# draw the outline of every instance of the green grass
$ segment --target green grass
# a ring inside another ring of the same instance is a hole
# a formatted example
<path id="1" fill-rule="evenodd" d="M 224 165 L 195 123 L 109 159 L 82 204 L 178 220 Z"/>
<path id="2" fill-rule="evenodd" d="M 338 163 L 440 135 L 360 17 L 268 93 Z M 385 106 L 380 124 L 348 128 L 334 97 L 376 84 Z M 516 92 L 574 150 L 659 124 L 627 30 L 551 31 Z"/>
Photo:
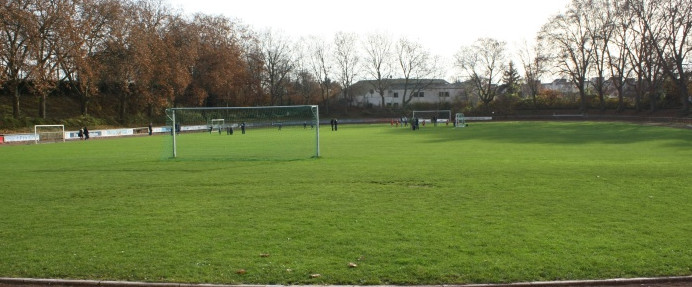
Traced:
<path id="1" fill-rule="evenodd" d="M 617 123 L 567 123 L 505 122 L 501 123 L 472 123 L 469 128 L 427 127 L 415 132 L 387 125 L 367 126 L 341 125 L 338 133 L 321 128 L 321 157 L 288 160 L 162 159 L 164 136 L 158 136 L 33 145 L 0 146 L 0 276 L 50 278 L 239 284 L 440 284 L 488 283 L 548 280 L 620 278 L 650 276 L 692 275 L 692 147 L 692 132 L 685 130 Z M 257 147 L 281 151 L 284 145 L 268 144 Z"/>

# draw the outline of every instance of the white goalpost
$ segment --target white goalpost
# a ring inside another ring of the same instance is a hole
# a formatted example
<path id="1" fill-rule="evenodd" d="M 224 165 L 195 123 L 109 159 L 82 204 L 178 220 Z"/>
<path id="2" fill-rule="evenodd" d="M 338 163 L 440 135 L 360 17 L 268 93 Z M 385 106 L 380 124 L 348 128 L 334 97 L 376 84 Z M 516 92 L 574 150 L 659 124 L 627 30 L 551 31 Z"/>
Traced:
<path id="1" fill-rule="evenodd" d="M 35 143 L 44 142 L 61 142 L 59 141 L 65 142 L 65 132 L 64 125 L 35 125 L 34 127 Z"/>
<path id="2" fill-rule="evenodd" d="M 455 117 L 454 126 L 455 127 L 466 127 L 467 125 L 465 121 L 465 117 L 463 113 L 456 113 Z"/>
<path id="3" fill-rule="evenodd" d="M 210 128 L 210 132 L 214 131 L 214 129 L 215 129 L 220 132 L 221 132 L 222 128 L 224 128 L 225 124 L 225 119 L 211 119 Z"/>
<path id="4" fill-rule="evenodd" d="M 319 111 L 317 105 L 298 105 L 293 106 L 231 107 L 187 108 L 172 108 L 166 109 L 167 121 L 170 137 L 166 142 L 168 156 L 174 158 L 199 159 L 231 159 L 240 160 L 285 159 L 289 160 L 320 156 L 319 129 Z M 209 136 L 210 131 L 218 131 L 218 135 Z"/>
<path id="5" fill-rule="evenodd" d="M 449 123 L 452 121 L 451 114 L 452 116 L 451 110 L 425 110 L 423 111 L 413 111 L 413 118 L 417 118 L 422 121 L 429 121 L 434 124 L 439 123 Z"/>

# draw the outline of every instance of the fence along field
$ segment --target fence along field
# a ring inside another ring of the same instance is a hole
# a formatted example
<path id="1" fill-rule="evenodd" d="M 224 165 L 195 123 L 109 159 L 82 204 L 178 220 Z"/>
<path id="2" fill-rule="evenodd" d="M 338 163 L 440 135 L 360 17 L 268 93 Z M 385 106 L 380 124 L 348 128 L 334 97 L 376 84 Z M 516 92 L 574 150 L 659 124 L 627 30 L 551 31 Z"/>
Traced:
<path id="1" fill-rule="evenodd" d="M 692 134 L 687 130 L 614 123 L 505 123 L 474 123 L 463 130 L 445 126 L 423 127 L 417 131 L 385 125 L 341 125 L 335 133 L 323 127 L 321 135 L 322 157 L 291 160 L 168 159 L 163 150 L 164 136 L 157 136 L 0 147 L 2 215 L 0 222 L 0 276 L 166 282 L 274 284 L 446 284 L 691 275 L 692 195 L 689 184 Z M 211 141 L 227 137 L 198 133 Z M 276 142 L 260 148 L 281 148 Z"/>

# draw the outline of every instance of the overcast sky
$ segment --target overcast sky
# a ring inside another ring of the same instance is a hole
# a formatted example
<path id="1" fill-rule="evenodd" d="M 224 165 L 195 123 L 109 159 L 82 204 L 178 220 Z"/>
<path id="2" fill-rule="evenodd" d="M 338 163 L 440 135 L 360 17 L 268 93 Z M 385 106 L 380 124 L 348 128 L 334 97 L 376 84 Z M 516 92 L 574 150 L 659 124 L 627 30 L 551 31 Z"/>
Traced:
<path id="1" fill-rule="evenodd" d="M 362 38 L 371 33 L 387 33 L 394 39 L 404 36 L 421 44 L 435 54 L 450 60 L 460 47 L 472 44 L 479 37 L 488 37 L 507 42 L 511 53 L 526 41 L 532 42 L 541 26 L 552 16 L 563 11 L 569 0 L 400 0 L 349 0 L 345 1 L 311 0 L 168 0 L 174 8 L 180 9 L 186 14 L 201 13 L 213 15 L 221 14 L 228 17 L 235 18 L 259 31 L 269 28 L 295 39 L 301 36 L 317 35 L 329 40 L 339 31 L 356 33 Z"/>

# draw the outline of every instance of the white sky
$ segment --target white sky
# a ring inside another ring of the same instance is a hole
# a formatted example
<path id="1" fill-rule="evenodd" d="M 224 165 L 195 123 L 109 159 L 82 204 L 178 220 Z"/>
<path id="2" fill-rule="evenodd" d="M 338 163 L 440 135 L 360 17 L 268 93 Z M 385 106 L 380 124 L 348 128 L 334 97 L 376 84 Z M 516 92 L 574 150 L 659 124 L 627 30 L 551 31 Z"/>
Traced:
<path id="1" fill-rule="evenodd" d="M 532 43 L 541 26 L 552 16 L 564 10 L 570 0 L 365 0 L 351 0 L 341 1 L 317 0 L 168 0 L 172 7 L 178 9 L 189 15 L 198 12 L 211 15 L 221 14 L 228 17 L 237 19 L 258 31 L 268 28 L 297 40 L 302 36 L 317 35 L 329 40 L 339 31 L 357 33 L 361 39 L 372 33 L 385 33 L 397 39 L 403 36 L 420 43 L 434 54 L 450 60 L 460 48 L 471 44 L 480 37 L 488 37 L 507 42 L 510 54 L 515 54 L 524 41 Z"/>

